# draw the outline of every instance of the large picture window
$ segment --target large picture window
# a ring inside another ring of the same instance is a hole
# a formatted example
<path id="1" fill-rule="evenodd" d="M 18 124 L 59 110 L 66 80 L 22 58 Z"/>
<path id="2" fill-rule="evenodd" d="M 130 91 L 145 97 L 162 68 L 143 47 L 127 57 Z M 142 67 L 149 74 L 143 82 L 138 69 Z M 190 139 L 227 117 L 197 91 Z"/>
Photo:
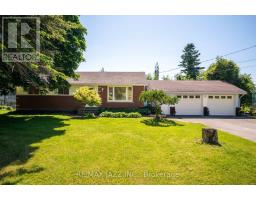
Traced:
<path id="1" fill-rule="evenodd" d="M 110 86 L 112 87 L 108 87 L 108 101 L 132 101 L 132 87 L 116 86 Z"/>

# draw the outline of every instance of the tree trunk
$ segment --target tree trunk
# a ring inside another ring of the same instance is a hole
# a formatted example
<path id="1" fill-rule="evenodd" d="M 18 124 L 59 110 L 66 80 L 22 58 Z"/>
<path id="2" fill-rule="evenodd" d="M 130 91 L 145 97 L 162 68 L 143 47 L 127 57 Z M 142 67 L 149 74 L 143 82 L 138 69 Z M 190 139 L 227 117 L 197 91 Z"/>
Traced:
<path id="1" fill-rule="evenodd" d="M 218 134 L 216 129 L 207 128 L 203 128 L 202 131 L 202 141 L 203 143 L 212 144 L 219 144 L 218 141 Z"/>
<path id="2" fill-rule="evenodd" d="M 162 119 L 161 118 L 160 114 L 161 116 L 161 107 L 160 106 L 156 106 L 156 115 L 155 119 L 158 120 Z"/>
<path id="3" fill-rule="evenodd" d="M 159 121 L 161 118 L 159 114 L 156 114 L 155 119 L 157 121 Z"/>

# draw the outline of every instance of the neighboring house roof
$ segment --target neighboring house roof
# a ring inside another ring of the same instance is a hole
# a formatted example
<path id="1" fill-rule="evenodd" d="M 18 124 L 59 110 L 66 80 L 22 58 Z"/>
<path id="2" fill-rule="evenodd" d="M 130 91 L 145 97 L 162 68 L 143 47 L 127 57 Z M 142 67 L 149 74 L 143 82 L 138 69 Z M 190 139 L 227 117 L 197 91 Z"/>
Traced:
<path id="1" fill-rule="evenodd" d="M 80 76 L 78 80 L 70 79 L 68 80 L 70 84 L 86 84 L 93 85 L 91 84 L 104 85 L 146 85 L 146 77 L 145 72 L 77 72 Z"/>
<path id="2" fill-rule="evenodd" d="M 243 90 L 231 84 L 221 81 L 217 81 L 201 80 L 203 81 L 195 80 L 188 80 L 182 81 L 184 80 L 150 80 L 152 81 L 148 81 L 148 83 L 149 89 L 154 90 L 162 90 L 167 92 L 168 93 L 175 93 L 173 94 L 180 93 L 191 93 L 210 94 L 245 94 L 247 93 Z"/>

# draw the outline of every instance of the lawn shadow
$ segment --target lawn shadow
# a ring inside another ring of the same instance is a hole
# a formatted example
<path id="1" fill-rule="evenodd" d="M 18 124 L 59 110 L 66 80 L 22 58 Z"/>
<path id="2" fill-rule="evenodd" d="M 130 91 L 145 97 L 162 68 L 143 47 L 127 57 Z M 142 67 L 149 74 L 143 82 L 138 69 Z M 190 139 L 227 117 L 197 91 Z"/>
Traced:
<path id="1" fill-rule="evenodd" d="M 0 174 L 0 180 L 4 179 L 5 178 L 14 178 L 14 180 L 6 180 L 1 183 L 3 185 L 13 185 L 18 183 L 23 179 L 19 177 L 18 179 L 15 177 L 21 176 L 25 174 L 31 174 L 40 172 L 44 170 L 44 168 L 38 166 L 34 166 L 28 169 L 26 168 L 21 167 L 23 168 L 21 168 L 17 169 L 13 171 L 6 172 L 2 174 Z"/>
<path id="2" fill-rule="evenodd" d="M 144 125 L 153 126 L 163 127 L 178 126 L 183 126 L 185 125 L 176 122 L 172 120 L 166 119 L 164 119 L 156 120 L 152 118 L 150 119 L 145 119 L 140 122 L 146 124 Z"/>
<path id="3" fill-rule="evenodd" d="M 196 140 L 195 138 L 195 143 L 199 144 L 200 145 L 208 145 L 214 147 L 222 147 L 224 143 L 222 143 L 222 144 L 218 142 L 219 143 L 204 143 L 202 140 L 202 138 L 197 138 Z"/>
<path id="4" fill-rule="evenodd" d="M 1 169 L 9 165 L 18 165 L 26 163 L 33 155 L 39 147 L 31 146 L 32 144 L 41 142 L 42 140 L 50 138 L 54 136 L 60 135 L 64 134 L 65 130 L 55 130 L 68 125 L 64 123 L 65 119 L 61 119 L 53 116 L 47 115 L 38 116 L 28 115 L 15 115 L 5 114 L 0 116 L 0 179 L 5 174 L 1 174 Z M 23 170 L 24 174 L 27 172 Z M 37 167 L 41 170 L 40 166 Z M 14 172 L 11 172 L 12 175 Z"/>

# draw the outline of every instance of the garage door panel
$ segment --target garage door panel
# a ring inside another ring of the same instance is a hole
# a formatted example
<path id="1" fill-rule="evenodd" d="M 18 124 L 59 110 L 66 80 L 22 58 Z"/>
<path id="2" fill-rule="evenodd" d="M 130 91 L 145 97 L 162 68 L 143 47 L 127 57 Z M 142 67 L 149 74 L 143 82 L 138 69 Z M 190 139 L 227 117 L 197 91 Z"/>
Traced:
<path id="1" fill-rule="evenodd" d="M 231 116 L 235 115 L 234 97 L 234 96 L 215 95 L 213 96 L 209 96 L 208 99 L 208 107 L 210 114 L 210 115 L 214 115 L 219 116 L 217 115 L 227 116 Z M 216 98 L 217 97 L 219 98 Z"/>
<path id="2" fill-rule="evenodd" d="M 194 98 L 193 99 L 189 98 L 181 98 L 178 104 L 175 105 L 176 113 L 176 115 L 202 115 L 202 105 L 201 98 L 198 99 Z"/>
<path id="3" fill-rule="evenodd" d="M 180 96 L 178 104 L 175 105 L 176 115 L 202 115 L 202 97 L 199 95 L 182 95 L 184 96 Z M 169 115 L 170 113 L 170 106 L 168 105 L 162 105 L 161 108 L 163 113 Z"/>

